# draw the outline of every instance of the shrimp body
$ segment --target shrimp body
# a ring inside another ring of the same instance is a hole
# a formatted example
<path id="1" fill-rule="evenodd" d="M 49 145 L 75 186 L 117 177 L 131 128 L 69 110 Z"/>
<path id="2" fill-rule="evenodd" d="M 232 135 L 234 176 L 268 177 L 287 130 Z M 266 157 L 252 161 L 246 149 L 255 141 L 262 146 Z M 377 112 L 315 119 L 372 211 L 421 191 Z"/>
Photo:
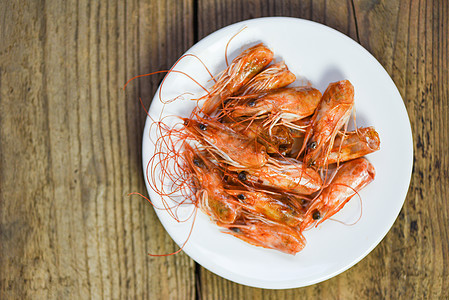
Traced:
<path id="1" fill-rule="evenodd" d="M 253 245 L 276 250 L 293 255 L 302 250 L 306 243 L 305 239 L 300 232 L 290 227 L 279 224 L 257 220 L 245 220 L 243 225 L 226 225 L 222 227 L 229 229 L 226 233 L 228 233 L 244 241 Z"/>
<path id="2" fill-rule="evenodd" d="M 364 187 L 375 179 L 375 170 L 371 163 L 366 158 L 359 158 L 354 160 L 344 163 L 337 172 L 330 185 L 324 189 L 318 198 L 314 200 L 314 201 L 308 209 L 304 222 L 301 224 L 301 228 L 305 228 L 319 219 L 317 225 L 335 214 L 344 207 L 345 204 Z"/>
<path id="3" fill-rule="evenodd" d="M 333 146 L 333 142 L 338 131 L 348 122 L 354 103 L 354 88 L 348 80 L 344 80 L 330 84 L 324 93 L 312 119 L 312 124 L 307 131 L 304 143 L 303 148 L 307 147 L 307 151 L 304 160 L 307 165 L 313 165 L 320 155 L 326 158 Z"/>
<path id="4" fill-rule="evenodd" d="M 225 160 L 229 164 L 240 167 L 257 168 L 266 164 L 268 157 L 267 158 L 265 147 L 261 145 L 254 140 L 251 140 L 241 134 L 218 122 L 212 120 L 202 119 L 199 121 L 192 119 L 188 119 L 184 118 L 184 124 L 187 130 L 191 133 L 193 137 L 212 147 L 212 150 Z"/>
<path id="5" fill-rule="evenodd" d="M 325 163 L 330 164 L 339 162 L 343 162 L 358 158 L 376 151 L 380 149 L 380 140 L 378 134 L 373 127 L 368 127 L 366 128 L 360 128 L 356 131 L 346 133 L 346 138 L 338 136 L 336 137 L 333 148 L 327 157 L 319 157 L 315 164 L 322 167 Z"/>
<path id="6" fill-rule="evenodd" d="M 293 227 L 299 225 L 303 219 L 304 212 L 297 202 L 298 200 L 290 196 L 264 192 L 244 190 L 225 190 L 230 194 L 236 197 L 242 202 L 251 206 L 254 210 L 263 215 L 268 219 L 276 222 L 282 224 Z"/>
<path id="7" fill-rule="evenodd" d="M 194 181 L 197 185 L 200 207 L 204 212 L 214 219 L 226 224 L 234 222 L 240 209 L 240 206 L 236 204 L 232 196 L 225 192 L 222 181 L 222 176 L 221 176 L 218 168 L 206 158 L 198 152 L 196 152 L 189 146 L 187 144 L 184 154 L 188 165 L 195 175 L 195 179 Z"/>
<path id="8" fill-rule="evenodd" d="M 292 121 L 299 120 L 313 114 L 321 98 L 321 94 L 320 91 L 311 87 L 297 87 L 293 88 L 284 88 L 268 93 L 257 94 L 252 97 L 248 97 L 244 104 L 233 106 L 230 115 L 235 118 L 246 116 L 258 116 L 270 114 L 275 118 L 287 121 Z"/>
<path id="9" fill-rule="evenodd" d="M 242 96 L 252 94 L 278 89 L 284 87 L 288 85 L 296 80 L 296 76 L 290 71 L 284 62 L 280 62 L 269 66 L 264 70 L 255 76 L 245 85 L 241 89 L 242 93 L 241 94 Z"/>
<path id="10" fill-rule="evenodd" d="M 249 81 L 272 61 L 273 57 L 273 52 L 261 43 L 248 49 L 235 58 L 226 70 L 224 70 L 209 94 L 199 99 L 200 100 L 205 100 L 202 108 L 202 112 L 207 115 L 211 115 L 220 105 L 227 98 L 231 96 L 244 86 Z"/>
<path id="11" fill-rule="evenodd" d="M 255 169 L 240 169 L 230 167 L 230 170 L 239 171 L 239 175 L 238 178 L 244 183 L 248 183 L 256 186 L 258 185 L 283 191 L 286 191 L 298 194 L 309 195 L 319 190 L 322 185 L 322 180 L 319 174 L 314 169 L 306 167 L 306 165 L 301 162 L 291 159 L 286 161 L 270 159 L 268 163 L 262 167 Z"/>

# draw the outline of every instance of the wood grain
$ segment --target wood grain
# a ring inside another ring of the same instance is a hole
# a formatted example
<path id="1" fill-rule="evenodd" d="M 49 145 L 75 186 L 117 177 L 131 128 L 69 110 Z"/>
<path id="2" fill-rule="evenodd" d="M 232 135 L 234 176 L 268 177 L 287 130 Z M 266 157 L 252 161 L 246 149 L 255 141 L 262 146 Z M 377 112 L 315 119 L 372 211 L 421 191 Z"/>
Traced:
<path id="1" fill-rule="evenodd" d="M 18 1 L 1 3 L 0 13 L 0 299 L 94 298 L 211 299 L 449 299 L 449 215 L 449 153 L 448 119 L 449 87 L 448 64 L 449 18 L 448 1 L 395 0 L 239 1 L 198 0 L 106 1 Z M 123 84 L 133 76 L 167 68 L 196 41 L 224 26 L 243 20 L 264 16 L 290 16 L 312 20 L 335 28 L 358 42 L 375 56 L 394 80 L 402 96 L 410 118 L 414 141 L 414 167 L 410 189 L 403 208 L 391 231 L 373 252 L 351 269 L 332 279 L 306 288 L 283 290 L 264 290 L 243 286 L 221 278 L 196 264 L 183 253 L 167 257 L 149 257 L 147 253 L 169 253 L 178 249 L 160 224 L 150 205 L 137 196 L 127 196 L 131 191 L 146 193 L 141 170 L 141 137 L 146 116 L 139 103 L 139 97 L 147 107 L 162 77 L 157 75 L 133 81 L 123 92 Z"/>
<path id="2" fill-rule="evenodd" d="M 125 82 L 135 75 L 169 67 L 193 43 L 192 5 L 189 1 L 140 3 L 136 1 L 98 2 L 82 1 L 76 2 L 35 2 L 7 3 L 1 6 L 2 41 L 1 52 L 1 137 L 1 187 L 0 298 L 28 298 L 32 299 L 61 298 L 153 298 L 191 299 L 194 294 L 194 263 L 184 254 L 163 258 L 151 258 L 146 253 L 170 253 L 177 249 L 158 221 L 151 207 L 143 199 L 126 196 L 131 191 L 145 191 L 141 174 L 141 136 L 146 115 L 139 105 L 139 96 L 148 105 L 161 77 L 145 78 L 130 85 L 125 94 L 122 88 Z"/>

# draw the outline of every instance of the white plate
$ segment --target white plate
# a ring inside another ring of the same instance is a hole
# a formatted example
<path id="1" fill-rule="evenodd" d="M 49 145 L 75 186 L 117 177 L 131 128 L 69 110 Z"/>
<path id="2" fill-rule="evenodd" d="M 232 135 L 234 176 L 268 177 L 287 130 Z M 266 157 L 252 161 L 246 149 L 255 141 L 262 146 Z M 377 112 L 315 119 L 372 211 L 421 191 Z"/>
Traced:
<path id="1" fill-rule="evenodd" d="M 362 259 L 382 240 L 393 224 L 402 206 L 407 193 L 411 175 L 413 156 L 412 136 L 408 116 L 400 94 L 388 74 L 371 54 L 350 38 L 328 27 L 309 21 L 292 18 L 276 17 L 249 20 L 228 26 L 204 38 L 186 52 L 196 54 L 215 74 L 225 68 L 225 47 L 230 38 L 246 26 L 229 44 L 228 55 L 229 62 L 243 50 L 261 41 L 275 52 L 276 61 L 284 60 L 292 72 L 306 79 L 323 92 L 329 83 L 348 78 L 355 87 L 355 100 L 358 126 L 374 125 L 381 138 L 381 150 L 368 156 L 377 171 L 375 180 L 360 193 L 363 205 L 362 218 L 352 227 L 328 220 L 318 227 L 304 233 L 308 243 L 304 249 L 294 256 L 250 245 L 220 231 L 203 213 L 199 213 L 191 236 L 184 249 L 189 256 L 204 267 L 218 275 L 238 283 L 254 287 L 276 289 L 303 287 L 326 280 L 348 269 Z M 163 99 L 169 99 L 188 91 L 198 96 L 205 93 L 199 87 L 185 76 L 173 73 L 167 76 L 162 92 Z M 177 223 L 164 211 L 156 210 L 158 217 L 169 234 L 178 245 L 182 245 L 186 238 L 190 227 L 189 223 Z M 181 61 L 175 69 L 184 71 L 209 88 L 213 84 L 199 61 L 190 57 Z M 334 218 L 349 223 L 357 219 L 360 212 L 360 202 L 355 196 Z M 164 108 L 163 115 L 171 114 L 188 116 L 195 104 L 187 99 L 175 101 Z M 144 175 L 149 160 L 155 149 L 149 138 L 151 119 L 147 118 L 143 139 L 143 157 Z M 154 118 L 160 118 L 162 106 L 156 93 L 149 111 Z M 148 187 L 149 195 L 156 205 L 160 205 L 160 198 Z M 189 208 L 183 207 L 181 213 Z"/>

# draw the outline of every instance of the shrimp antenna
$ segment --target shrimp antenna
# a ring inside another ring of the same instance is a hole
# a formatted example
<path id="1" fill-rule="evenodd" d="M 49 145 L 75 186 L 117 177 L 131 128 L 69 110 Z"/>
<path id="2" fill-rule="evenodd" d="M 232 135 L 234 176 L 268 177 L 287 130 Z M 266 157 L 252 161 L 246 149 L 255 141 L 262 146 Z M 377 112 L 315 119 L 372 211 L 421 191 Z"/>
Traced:
<path id="1" fill-rule="evenodd" d="M 328 219 L 342 224 L 346 226 L 352 226 L 358 223 L 360 220 L 362 216 L 363 212 L 363 203 L 360 195 L 357 192 L 358 200 L 359 198 L 360 208 L 360 213 L 358 218 L 352 223 L 346 223 L 340 220 L 335 219 L 331 218 Z"/>
<path id="2" fill-rule="evenodd" d="M 338 212 L 345 206 L 347 202 L 351 200 L 353 196 L 350 197 L 338 204 L 337 208 L 333 211 L 331 215 L 327 216 L 325 216 L 320 220 L 316 223 L 315 227 L 316 227 L 320 224 L 334 215 Z M 346 184 L 340 183 L 334 183 L 335 185 L 339 185 L 344 186 L 352 190 L 360 199 L 361 202 L 361 197 L 357 190 L 350 186 Z M 356 222 L 357 223 L 361 217 L 361 214 L 359 218 Z M 342 223 L 344 222 L 339 221 Z"/>
<path id="3" fill-rule="evenodd" d="M 214 81 L 216 81 L 215 80 L 208 68 L 205 65 L 196 55 L 190 54 L 186 54 L 182 56 L 181 56 L 170 69 L 170 71 L 173 71 L 174 67 L 184 58 L 188 56 L 191 56 L 197 58 L 203 65 L 206 69 L 207 71 Z M 161 95 L 162 91 L 162 87 L 167 77 L 166 75 L 161 83 L 161 87 L 159 90 L 159 98 L 162 103 L 162 97 Z M 207 94 L 210 94 L 208 90 L 206 89 L 200 84 L 195 80 L 192 78 L 187 74 L 184 75 L 186 75 L 196 83 L 204 90 L 205 90 Z"/>
<path id="4" fill-rule="evenodd" d="M 182 251 L 185 246 L 190 238 L 190 237 L 192 233 L 196 218 L 198 209 L 196 206 L 194 212 L 195 210 L 193 221 L 189 231 L 189 233 L 186 240 L 180 247 L 177 251 L 171 253 L 165 254 L 154 254 L 148 253 L 149 256 L 156 257 L 161 257 L 174 255 Z"/>
<path id="5" fill-rule="evenodd" d="M 193 54 L 188 53 L 181 56 L 169 70 L 162 70 L 146 74 L 138 75 L 128 80 L 124 85 L 123 90 L 125 90 L 128 84 L 132 81 L 138 78 L 143 77 L 149 76 L 161 73 L 176 73 L 183 74 L 194 82 L 204 90 L 207 94 L 211 94 L 205 87 L 192 77 L 188 74 L 182 71 L 174 70 L 175 66 L 183 59 L 187 57 L 193 57 L 200 61 L 200 62 L 206 70 L 211 78 L 215 82 L 217 82 L 207 66 L 205 64 L 199 57 Z M 165 101 L 162 100 L 162 88 L 167 76 L 165 76 L 162 81 L 160 85 L 159 93 L 158 93 L 160 102 L 165 104 L 176 100 L 186 94 L 192 94 L 187 92 L 180 95 L 171 100 Z M 148 116 L 148 111 L 144 108 Z"/>
<path id="6" fill-rule="evenodd" d="M 161 73 L 177 73 L 182 74 L 186 76 L 194 82 L 199 86 L 207 93 L 209 94 L 209 91 L 196 80 L 192 77 L 183 71 L 175 70 L 169 69 L 171 70 L 163 70 L 152 72 L 151 73 L 138 75 L 128 80 L 125 84 L 123 88 L 123 90 L 125 90 L 128 84 L 132 81 L 136 79 L 141 77 L 145 77 Z M 165 103 L 162 101 L 161 92 L 161 88 L 159 91 L 159 97 L 162 103 Z M 166 78 L 166 76 L 165 76 L 161 84 L 161 87 Z"/>
<path id="7" fill-rule="evenodd" d="M 228 56 L 227 54 L 227 50 L 230 43 L 233 39 L 245 29 L 248 27 L 246 26 L 245 26 L 241 29 L 235 34 L 230 38 L 226 45 L 225 50 L 225 58 L 226 66 L 229 67 L 228 59 L 227 56 Z"/>

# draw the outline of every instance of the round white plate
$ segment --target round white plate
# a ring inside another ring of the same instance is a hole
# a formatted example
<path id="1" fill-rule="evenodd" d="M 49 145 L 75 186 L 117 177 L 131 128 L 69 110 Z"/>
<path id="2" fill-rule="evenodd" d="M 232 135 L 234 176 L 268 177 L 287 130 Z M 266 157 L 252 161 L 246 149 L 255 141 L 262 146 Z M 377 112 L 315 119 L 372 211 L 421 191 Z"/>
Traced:
<path id="1" fill-rule="evenodd" d="M 222 233 L 202 212 L 198 213 L 192 234 L 184 249 L 189 256 L 204 267 L 218 275 L 238 283 L 259 288 L 279 289 L 302 287 L 326 280 L 348 269 L 362 259 L 382 240 L 393 224 L 400 211 L 407 193 L 411 175 L 413 156 L 412 135 L 408 116 L 400 94 L 388 74 L 371 54 L 350 38 L 328 27 L 309 21 L 294 18 L 275 17 L 249 20 L 234 24 L 217 31 L 203 39 L 186 52 L 196 54 L 215 75 L 225 68 L 225 47 L 230 38 L 245 27 L 229 44 L 228 57 L 229 62 L 247 47 L 262 42 L 274 51 L 276 61 L 284 60 L 291 71 L 299 77 L 299 82 L 308 80 L 323 93 L 329 83 L 345 79 L 350 80 L 355 88 L 355 98 L 357 126 L 375 126 L 381 138 L 381 150 L 367 156 L 376 169 L 376 179 L 360 192 L 363 214 L 355 225 L 349 226 L 333 221 L 328 221 L 304 233 L 307 243 L 305 249 L 294 256 L 250 245 L 230 235 Z M 189 91 L 195 96 L 184 95 L 185 100 L 179 99 L 163 108 L 157 93 L 148 112 L 156 119 L 168 115 L 188 116 L 196 103 L 187 99 L 205 94 L 201 88 L 184 75 L 171 73 L 167 77 L 162 90 L 162 98 L 167 100 Z M 181 246 L 187 238 L 191 223 L 178 223 L 163 210 L 155 209 L 160 221 L 176 243 Z M 205 69 L 195 58 L 186 57 L 174 69 L 183 71 L 210 89 L 212 83 Z M 355 222 L 360 214 L 360 201 L 355 196 L 334 218 L 347 223 Z M 148 117 L 143 136 L 143 166 L 145 175 L 148 162 L 154 153 L 154 146 L 150 139 L 156 132 L 149 132 L 152 121 Z M 154 204 L 161 206 L 161 200 L 146 183 L 148 192 Z M 181 207 L 180 214 L 187 214 L 191 207 Z"/>

